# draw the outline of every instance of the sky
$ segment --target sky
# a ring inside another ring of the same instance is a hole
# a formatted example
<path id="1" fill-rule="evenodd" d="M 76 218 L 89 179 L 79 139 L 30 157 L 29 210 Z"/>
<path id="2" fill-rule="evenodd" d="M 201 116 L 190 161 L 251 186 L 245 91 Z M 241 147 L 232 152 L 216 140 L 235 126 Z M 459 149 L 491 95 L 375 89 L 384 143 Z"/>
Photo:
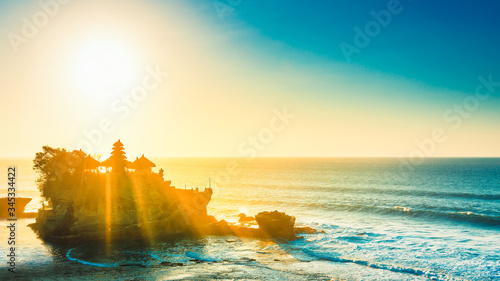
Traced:
<path id="1" fill-rule="evenodd" d="M 252 157 L 282 156 L 335 157 L 401 157 L 415 160 L 425 157 L 500 157 L 500 41 L 500 3 L 493 1 L 295 1 L 226 0 L 220 1 L 170 0 L 132 0 L 10 1 L 0 0 L 0 115 L 4 125 L 0 145 L 0 157 L 31 157 L 45 145 L 78 149 L 108 157 L 113 143 L 120 138 L 130 160 L 138 156 L 208 157 L 221 156 Z"/>

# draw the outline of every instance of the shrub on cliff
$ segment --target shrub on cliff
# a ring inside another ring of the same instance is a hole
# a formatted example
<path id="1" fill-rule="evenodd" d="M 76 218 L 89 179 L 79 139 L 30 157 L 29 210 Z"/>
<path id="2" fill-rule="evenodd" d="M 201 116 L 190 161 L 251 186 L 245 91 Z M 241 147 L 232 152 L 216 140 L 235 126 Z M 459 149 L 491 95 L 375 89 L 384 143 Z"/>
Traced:
<path id="1" fill-rule="evenodd" d="M 71 186 L 71 183 L 76 183 L 74 176 L 80 172 L 77 168 L 85 156 L 85 153 L 79 150 L 69 151 L 63 148 L 53 148 L 49 146 L 43 146 L 43 151 L 37 153 L 33 161 L 34 163 L 33 169 L 39 173 L 39 177 L 37 180 L 38 188 L 45 199 L 52 199 L 62 188 Z"/>

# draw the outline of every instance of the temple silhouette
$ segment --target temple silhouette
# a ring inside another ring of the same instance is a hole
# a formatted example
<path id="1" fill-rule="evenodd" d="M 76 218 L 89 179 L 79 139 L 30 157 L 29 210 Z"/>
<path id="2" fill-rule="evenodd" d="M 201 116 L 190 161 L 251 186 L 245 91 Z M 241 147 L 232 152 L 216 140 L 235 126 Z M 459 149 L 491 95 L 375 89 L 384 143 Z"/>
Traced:
<path id="1" fill-rule="evenodd" d="M 49 202 L 38 211 L 38 217 L 32 227 L 44 240 L 63 242 L 78 239 L 108 241 L 126 238 L 133 239 L 151 240 L 156 236 L 192 232 L 196 226 L 216 222 L 215 218 L 207 215 L 207 207 L 212 195 L 212 189 L 208 186 L 201 192 L 198 188 L 178 189 L 171 185 L 171 181 L 164 180 L 164 170 L 152 171 L 157 165 L 143 155 L 132 162 L 127 159 L 123 143 L 119 140 L 113 144 L 110 157 L 100 162 L 81 150 L 69 152 L 63 149 L 55 149 L 45 146 L 43 152 L 38 153 L 35 159 L 35 168 L 40 172 L 39 187 L 43 197 Z"/>
<path id="2" fill-rule="evenodd" d="M 241 214 L 239 224 L 230 224 L 223 219 L 219 221 L 214 217 L 207 214 L 207 206 L 211 199 L 213 191 L 210 186 L 201 191 L 197 188 L 179 189 L 171 185 L 171 181 L 164 180 L 164 170 L 152 171 L 157 165 L 143 155 L 132 162 L 127 160 L 123 143 L 119 140 L 113 144 L 110 158 L 100 162 L 81 150 L 70 151 L 44 146 L 42 152 L 37 153 L 34 162 L 34 169 L 41 173 L 38 181 L 39 191 L 50 204 L 39 209 L 36 222 L 29 226 L 45 241 L 59 243 L 80 244 L 88 242 L 103 242 L 110 245 L 114 242 L 137 241 L 152 243 L 158 240 L 180 235 L 234 235 L 242 237 L 297 239 L 296 233 L 315 233 L 316 230 L 306 227 L 294 227 L 295 217 L 276 211 L 259 213 L 254 217 L 248 217 Z"/>
<path id="3" fill-rule="evenodd" d="M 82 162 L 82 168 L 87 172 L 100 173 L 100 167 L 104 167 L 106 172 L 110 172 L 121 173 L 125 172 L 143 174 L 153 173 L 151 169 L 157 165 L 151 161 L 142 154 L 140 158 L 136 156 L 136 160 L 133 162 L 128 161 L 126 155 L 124 147 L 120 139 L 113 144 L 111 155 L 109 158 L 102 162 L 100 162 L 93 158 L 89 155 L 86 155 Z M 164 170 L 161 168 L 158 175 L 163 176 Z M 80 151 L 84 153 L 81 149 Z"/>

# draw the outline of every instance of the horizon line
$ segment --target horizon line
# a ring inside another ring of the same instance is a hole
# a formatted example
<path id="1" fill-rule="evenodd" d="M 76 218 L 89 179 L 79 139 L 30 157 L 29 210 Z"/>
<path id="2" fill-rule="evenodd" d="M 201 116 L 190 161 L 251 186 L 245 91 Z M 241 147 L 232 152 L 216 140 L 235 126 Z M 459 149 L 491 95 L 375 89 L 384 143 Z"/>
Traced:
<path id="1" fill-rule="evenodd" d="M 405 156 L 256 156 L 252 157 L 246 156 L 146 156 L 152 158 L 240 158 L 244 159 L 261 158 L 410 158 Z M 455 159 L 474 158 L 500 158 L 500 154 L 499 156 L 427 156 L 422 158 L 426 159 L 455 158 Z M 0 159 L 16 159 L 27 158 L 32 159 L 35 157 L 29 156 L 0 156 Z"/>

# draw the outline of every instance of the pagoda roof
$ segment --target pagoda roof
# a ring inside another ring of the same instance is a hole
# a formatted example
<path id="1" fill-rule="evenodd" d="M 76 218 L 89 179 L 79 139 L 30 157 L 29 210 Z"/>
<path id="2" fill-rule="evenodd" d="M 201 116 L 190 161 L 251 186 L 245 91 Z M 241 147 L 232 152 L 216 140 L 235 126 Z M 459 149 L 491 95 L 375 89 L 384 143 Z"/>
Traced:
<path id="1" fill-rule="evenodd" d="M 142 169 L 156 167 L 156 164 L 155 164 L 143 155 L 139 158 L 135 158 L 137 159 L 132 163 L 133 165 L 132 167 L 136 169 Z"/>
<path id="2" fill-rule="evenodd" d="M 107 167 L 111 167 L 114 161 L 113 157 L 109 157 L 109 158 L 103 161 L 103 163 L 102 161 L 100 165 L 103 166 Z"/>
<path id="3" fill-rule="evenodd" d="M 89 155 L 87 155 L 83 160 L 81 164 L 82 165 L 84 169 L 95 169 L 100 166 L 101 166 L 101 163 Z"/>
<path id="4" fill-rule="evenodd" d="M 120 138 L 118 141 L 113 144 L 113 146 L 123 146 L 123 142 L 122 144 Z"/>
<path id="5" fill-rule="evenodd" d="M 122 161 L 125 163 L 125 167 L 130 168 L 132 168 L 133 164 L 133 163 L 125 159 L 123 159 L 115 157 L 113 155 L 99 164 L 101 165 L 99 166 L 109 167 L 113 167 L 117 161 Z"/>
<path id="6" fill-rule="evenodd" d="M 112 150 L 111 154 L 114 155 L 121 155 L 125 156 L 126 153 L 125 153 L 123 148 L 122 148 L 118 150 L 116 149 Z"/>

